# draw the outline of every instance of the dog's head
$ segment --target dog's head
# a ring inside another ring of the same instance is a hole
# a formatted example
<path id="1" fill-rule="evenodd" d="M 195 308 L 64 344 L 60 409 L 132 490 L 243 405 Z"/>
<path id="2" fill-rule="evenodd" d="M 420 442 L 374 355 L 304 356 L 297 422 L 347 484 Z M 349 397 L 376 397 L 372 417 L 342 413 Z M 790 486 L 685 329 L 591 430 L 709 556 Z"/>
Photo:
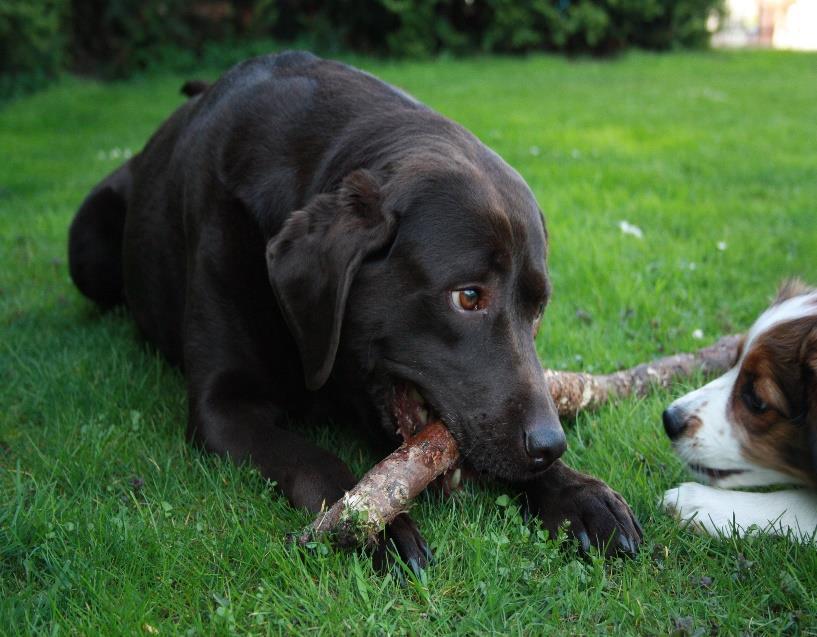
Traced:
<path id="1" fill-rule="evenodd" d="M 789 281 L 783 285 L 773 305 L 762 314 L 747 334 L 740 349 L 737 363 L 729 372 L 705 386 L 676 400 L 663 414 L 665 429 L 679 455 L 699 479 L 722 487 L 751 486 L 796 482 L 817 483 L 817 292 L 796 281 Z"/>
<path id="2" fill-rule="evenodd" d="M 411 435 L 433 417 L 441 418 L 458 441 L 464 459 L 475 468 L 506 479 L 524 480 L 546 469 L 566 448 L 565 438 L 535 351 L 534 337 L 550 293 L 546 264 L 546 235 L 543 220 L 532 194 L 519 176 L 494 155 L 488 155 L 479 169 L 471 163 L 423 159 L 406 162 L 386 180 L 364 169 L 349 174 L 335 195 L 320 195 L 302 211 L 295 212 L 267 250 L 270 280 L 299 347 L 307 386 L 317 390 L 330 378 L 352 394 L 364 396 L 390 434 Z"/>

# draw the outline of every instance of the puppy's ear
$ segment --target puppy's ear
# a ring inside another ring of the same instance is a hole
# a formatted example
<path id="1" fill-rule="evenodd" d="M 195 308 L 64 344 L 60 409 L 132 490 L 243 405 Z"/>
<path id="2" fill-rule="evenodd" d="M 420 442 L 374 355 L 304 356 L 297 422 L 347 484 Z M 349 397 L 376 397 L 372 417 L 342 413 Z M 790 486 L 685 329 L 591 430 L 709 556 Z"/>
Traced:
<path id="1" fill-rule="evenodd" d="M 814 291 L 814 289 L 798 278 L 794 277 L 783 280 L 779 287 L 773 303 L 776 305 L 794 297 L 810 293 Z"/>
<path id="2" fill-rule="evenodd" d="M 304 209 L 293 212 L 277 236 L 271 239 L 267 246 L 267 262 L 269 279 L 288 326 L 296 341 L 301 357 L 307 389 L 316 390 L 325 384 L 334 364 L 349 289 L 363 259 L 369 254 L 386 246 L 393 237 L 396 225 L 394 215 L 383 210 L 379 181 L 371 172 L 361 169 L 348 174 L 336 194 L 325 194 L 314 197 Z"/>

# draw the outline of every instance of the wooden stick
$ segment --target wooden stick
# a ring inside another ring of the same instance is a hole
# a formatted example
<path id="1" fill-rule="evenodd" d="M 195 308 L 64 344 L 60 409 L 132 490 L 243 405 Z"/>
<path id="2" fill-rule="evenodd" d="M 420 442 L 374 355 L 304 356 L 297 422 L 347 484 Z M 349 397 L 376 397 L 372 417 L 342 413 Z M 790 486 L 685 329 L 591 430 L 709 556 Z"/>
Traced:
<path id="1" fill-rule="evenodd" d="M 367 473 L 356 486 L 316 519 L 299 537 L 300 544 L 304 545 L 322 536 L 328 536 L 335 545 L 342 547 L 362 546 L 372 543 L 385 526 L 408 507 L 411 501 L 437 477 L 455 466 L 460 456 L 456 442 L 442 421 L 430 423 Z M 614 398 L 645 395 L 653 386 L 667 387 L 673 379 L 690 376 L 699 371 L 710 374 L 726 371 L 734 365 L 741 336 L 726 336 L 711 346 L 692 354 L 680 354 L 667 357 L 626 370 L 604 375 L 545 370 L 545 376 L 560 416 L 574 416 L 581 410 L 596 408 Z"/>
<path id="2" fill-rule="evenodd" d="M 560 416 L 574 417 L 579 411 L 596 408 L 612 399 L 633 396 L 644 396 L 652 387 L 667 387 L 673 380 L 690 376 L 699 371 L 707 374 L 722 373 L 731 368 L 736 362 L 738 346 L 742 338 L 740 335 L 730 335 L 722 338 L 714 344 L 691 354 L 687 353 L 669 356 L 625 370 L 605 375 L 598 375 L 576 372 L 545 370 L 545 377 Z"/>
<path id="3" fill-rule="evenodd" d="M 367 473 L 360 481 L 337 502 L 321 514 L 300 536 L 299 542 L 303 545 L 324 534 L 328 534 L 334 544 L 343 548 L 369 544 L 381 530 L 399 514 L 407 509 L 410 502 L 435 478 L 454 466 L 460 456 L 455 440 L 442 422 L 435 421 L 430 423 Z"/>

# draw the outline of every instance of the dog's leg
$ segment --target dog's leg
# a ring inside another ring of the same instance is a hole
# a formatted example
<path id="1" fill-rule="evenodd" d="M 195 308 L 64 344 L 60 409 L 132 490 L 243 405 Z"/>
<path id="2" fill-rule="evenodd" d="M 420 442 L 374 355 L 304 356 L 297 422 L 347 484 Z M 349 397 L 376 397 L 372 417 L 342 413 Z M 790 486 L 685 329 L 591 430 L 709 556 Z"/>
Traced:
<path id="1" fill-rule="evenodd" d="M 630 554 L 635 554 L 643 538 L 641 527 L 629 506 L 622 497 L 600 480 L 573 470 L 558 459 L 551 467 L 540 476 L 522 485 L 530 511 L 541 519 L 545 527 L 553 537 L 565 522 L 569 523 L 568 532 L 578 539 L 586 552 L 592 545 L 603 548 L 609 553 L 620 551 Z"/>
<path id="2" fill-rule="evenodd" d="M 258 385 L 256 380 L 240 373 L 218 373 L 203 392 L 192 392 L 191 397 L 189 432 L 193 439 L 210 451 L 227 456 L 235 462 L 252 462 L 264 477 L 274 481 L 293 505 L 306 508 L 313 513 L 330 506 L 358 481 L 345 464 L 334 454 L 317 446 L 295 433 L 279 426 L 285 415 L 276 405 L 247 389 Z M 394 549 L 415 572 L 426 566 L 431 552 L 413 520 L 407 514 L 401 514 L 386 528 L 383 540 L 375 549 L 373 556 L 376 567 L 383 568 L 390 562 L 386 549 Z"/>
<path id="3" fill-rule="evenodd" d="M 212 452 L 227 456 L 236 463 L 252 462 L 264 477 L 274 481 L 293 505 L 305 508 L 314 513 L 329 506 L 354 485 L 356 481 L 350 470 L 336 455 L 313 444 L 294 432 L 281 427 L 286 417 L 283 411 L 253 388 L 257 386 L 257 379 L 242 371 L 215 371 L 203 387 L 189 386 L 190 410 L 188 433 L 192 440 Z"/>
<path id="4" fill-rule="evenodd" d="M 263 251 L 257 262 L 259 267 L 256 272 L 251 256 L 246 264 L 236 257 L 231 260 L 219 258 L 218 245 L 214 243 L 205 266 L 197 265 L 190 280 L 185 320 L 185 364 L 189 406 L 188 436 L 209 451 L 224 455 L 236 462 L 251 462 L 266 479 L 273 480 L 292 504 L 317 514 L 323 506 L 329 507 L 358 481 L 340 458 L 283 426 L 290 415 L 283 406 L 293 385 L 301 386 L 301 376 L 290 360 L 298 357 L 293 344 L 287 349 L 287 335 L 283 320 L 276 315 L 275 304 L 267 279 Z M 390 523 L 373 557 L 377 567 L 388 562 L 387 548 L 393 548 L 408 565 L 417 570 L 426 564 L 430 553 L 414 522 L 405 513 Z M 217 236 L 253 243 L 249 237 L 231 237 L 225 232 Z M 238 219 L 233 221 L 233 232 L 240 230 Z M 252 254 L 248 249 L 242 255 Z"/>
<path id="5" fill-rule="evenodd" d="M 716 536 L 736 534 L 740 537 L 760 532 L 778 535 L 790 535 L 799 540 L 813 540 L 817 531 L 817 494 L 805 489 L 799 489 L 762 493 L 753 493 L 720 489 L 692 482 L 688 482 L 666 492 L 662 500 L 663 507 L 682 521 L 692 525 L 695 529 Z"/>

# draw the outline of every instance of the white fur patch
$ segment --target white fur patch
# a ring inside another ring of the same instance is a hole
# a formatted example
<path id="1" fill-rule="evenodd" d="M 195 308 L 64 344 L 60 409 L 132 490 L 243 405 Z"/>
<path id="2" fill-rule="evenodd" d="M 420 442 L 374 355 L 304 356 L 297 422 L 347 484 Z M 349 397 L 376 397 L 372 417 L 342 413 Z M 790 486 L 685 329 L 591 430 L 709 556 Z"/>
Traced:
<path id="1" fill-rule="evenodd" d="M 663 507 L 682 521 L 689 524 L 695 529 L 716 537 L 736 535 L 741 537 L 762 532 L 775 535 L 791 535 L 795 540 L 815 542 L 817 538 L 817 494 L 805 489 L 797 489 L 765 493 L 753 493 L 725 490 L 689 482 L 666 492 L 662 500 Z"/>
<path id="2" fill-rule="evenodd" d="M 778 324 L 811 315 L 817 315 L 817 293 L 810 293 L 790 298 L 767 309 L 756 321 L 748 333 L 744 349 L 744 357 L 751 348 L 752 344 L 759 336 Z"/>

